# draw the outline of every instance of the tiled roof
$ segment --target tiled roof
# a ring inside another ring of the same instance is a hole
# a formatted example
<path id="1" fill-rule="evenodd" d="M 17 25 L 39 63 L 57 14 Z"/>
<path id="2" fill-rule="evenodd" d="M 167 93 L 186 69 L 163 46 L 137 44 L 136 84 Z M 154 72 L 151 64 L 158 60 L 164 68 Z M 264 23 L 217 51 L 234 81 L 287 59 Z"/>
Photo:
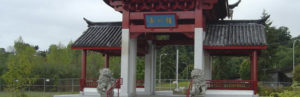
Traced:
<path id="1" fill-rule="evenodd" d="M 89 24 L 89 26 L 87 30 L 72 44 L 72 47 L 120 47 L 121 43 L 121 31 L 122 27 L 121 26 L 121 22 L 107 22 L 105 23 L 95 23 Z"/>
<path id="2" fill-rule="evenodd" d="M 257 20 L 245 21 L 235 21 L 230 20 L 226 21 L 221 21 L 213 23 L 208 24 L 206 27 L 206 32 L 204 43 L 205 46 L 262 46 L 266 45 L 266 39 L 264 29 L 264 25 L 262 25 L 261 21 Z M 121 22 L 109 22 L 95 23 L 88 21 L 87 22 L 89 25 L 87 30 L 72 44 L 72 47 L 120 47 L 121 45 L 121 31 L 122 27 L 121 26 Z"/>
<path id="3" fill-rule="evenodd" d="M 232 21 L 222 21 L 210 24 L 207 25 L 206 30 L 207 32 L 205 36 L 204 45 L 207 46 L 262 46 L 266 45 L 266 40 L 264 28 L 264 25 L 259 23 L 261 21 L 234 21 L 230 20 Z"/>

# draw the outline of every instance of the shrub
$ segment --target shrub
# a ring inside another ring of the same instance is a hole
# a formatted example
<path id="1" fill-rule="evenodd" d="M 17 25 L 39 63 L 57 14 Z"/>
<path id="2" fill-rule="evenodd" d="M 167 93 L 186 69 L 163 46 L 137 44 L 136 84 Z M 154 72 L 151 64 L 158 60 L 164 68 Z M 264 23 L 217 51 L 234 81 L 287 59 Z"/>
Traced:
<path id="1" fill-rule="evenodd" d="M 298 64 L 295 69 L 295 71 L 293 75 L 294 82 L 295 81 L 300 82 L 300 64 Z"/>

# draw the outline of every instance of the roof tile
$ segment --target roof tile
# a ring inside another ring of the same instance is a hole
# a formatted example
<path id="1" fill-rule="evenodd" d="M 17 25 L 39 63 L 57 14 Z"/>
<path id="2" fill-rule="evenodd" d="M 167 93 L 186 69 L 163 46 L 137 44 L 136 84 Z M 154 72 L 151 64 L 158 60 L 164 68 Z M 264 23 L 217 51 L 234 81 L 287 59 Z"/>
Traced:
<path id="1" fill-rule="evenodd" d="M 204 43 L 205 46 L 263 46 L 267 44 L 266 42 L 266 38 L 264 29 L 264 25 L 260 24 L 257 20 L 251 21 L 233 21 L 229 20 L 227 21 L 221 21 L 209 24 L 206 27 L 206 31 Z M 121 26 L 121 22 L 107 22 L 103 23 L 93 23 L 89 24 L 88 28 L 72 45 L 72 47 L 120 47 L 121 45 L 121 31 L 122 27 Z"/>

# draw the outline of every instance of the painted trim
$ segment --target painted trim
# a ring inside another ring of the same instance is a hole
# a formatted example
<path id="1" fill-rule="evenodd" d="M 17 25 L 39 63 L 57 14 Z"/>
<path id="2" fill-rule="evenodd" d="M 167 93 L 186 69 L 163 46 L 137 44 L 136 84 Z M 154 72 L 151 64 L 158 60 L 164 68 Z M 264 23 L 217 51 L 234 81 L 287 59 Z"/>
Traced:
<path id="1" fill-rule="evenodd" d="M 121 47 L 72 47 L 72 49 L 81 49 L 94 50 L 121 50 Z"/>
<path id="2" fill-rule="evenodd" d="M 204 46 L 204 49 L 267 49 L 267 46 Z"/>
<path id="3" fill-rule="evenodd" d="M 175 13 L 178 19 L 194 19 L 195 13 L 194 11 L 173 11 L 171 12 L 158 12 L 161 14 L 173 14 Z M 144 14 L 150 14 L 159 13 L 157 12 L 131 12 L 130 15 L 130 20 L 143 20 L 144 18 Z"/>
<path id="4" fill-rule="evenodd" d="M 130 33 L 137 32 L 137 33 L 146 32 L 150 32 L 165 33 L 169 33 L 167 32 L 171 33 L 180 32 L 180 33 L 185 32 L 194 32 L 195 25 L 193 24 L 178 24 L 176 28 L 148 28 L 150 29 L 146 28 L 146 25 L 132 25 L 128 26 L 130 27 Z"/>

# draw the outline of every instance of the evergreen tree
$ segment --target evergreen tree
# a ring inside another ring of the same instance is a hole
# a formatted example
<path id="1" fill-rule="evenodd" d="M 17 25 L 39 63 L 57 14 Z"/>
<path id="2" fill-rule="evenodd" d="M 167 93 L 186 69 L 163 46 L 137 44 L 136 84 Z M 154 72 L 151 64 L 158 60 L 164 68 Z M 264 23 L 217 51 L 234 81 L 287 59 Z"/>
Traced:
<path id="1" fill-rule="evenodd" d="M 35 78 L 39 77 L 31 72 L 34 70 L 32 68 L 36 65 L 35 54 L 36 52 L 33 46 L 31 46 L 28 44 L 24 43 L 21 37 L 16 41 L 15 40 L 14 48 L 15 50 L 14 55 L 10 55 L 8 58 L 7 65 L 8 63 L 8 71 L 1 77 L 3 78 L 7 85 L 8 90 L 11 92 L 14 97 L 22 97 L 27 96 L 24 94 L 25 88 L 25 87 L 30 85 L 34 83 L 35 82 Z"/>

